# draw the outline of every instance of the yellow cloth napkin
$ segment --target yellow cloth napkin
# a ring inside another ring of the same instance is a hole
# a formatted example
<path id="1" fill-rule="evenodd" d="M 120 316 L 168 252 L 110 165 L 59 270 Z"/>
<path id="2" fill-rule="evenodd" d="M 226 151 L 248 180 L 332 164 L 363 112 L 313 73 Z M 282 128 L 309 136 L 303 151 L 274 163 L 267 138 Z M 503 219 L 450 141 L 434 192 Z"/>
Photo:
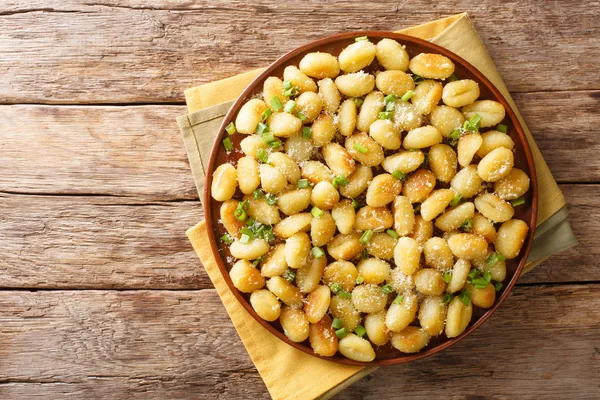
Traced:
<path id="1" fill-rule="evenodd" d="M 248 314 L 230 291 L 221 275 L 208 244 L 205 221 L 188 230 L 187 234 L 218 292 L 250 356 L 273 398 L 278 399 L 300 399 L 329 398 L 376 369 L 372 367 L 365 368 L 342 365 L 310 356 L 288 345 L 269 333 Z M 564 198 L 545 162 L 482 42 L 465 13 L 405 29 L 398 32 L 432 41 L 460 55 L 484 73 L 501 92 L 515 111 L 527 135 L 536 165 L 539 188 L 538 227 L 532 252 L 525 270 L 529 270 L 550 255 L 575 245 L 576 241 L 566 220 L 567 214 Z M 190 114 L 177 119 L 183 135 L 197 187 L 201 197 L 204 183 L 204 163 L 222 119 L 234 98 L 264 69 L 257 69 L 226 79 L 186 90 L 185 94 Z M 199 125 L 203 132 L 211 135 L 201 135 L 193 130 Z"/>

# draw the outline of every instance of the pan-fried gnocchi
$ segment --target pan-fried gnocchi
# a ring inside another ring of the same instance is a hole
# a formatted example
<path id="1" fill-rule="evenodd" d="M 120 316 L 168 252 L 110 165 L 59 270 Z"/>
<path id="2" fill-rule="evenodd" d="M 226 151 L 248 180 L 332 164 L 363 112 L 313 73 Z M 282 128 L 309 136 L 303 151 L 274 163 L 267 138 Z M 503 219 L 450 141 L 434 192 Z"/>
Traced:
<path id="1" fill-rule="evenodd" d="M 221 249 L 227 256 L 229 274 L 235 288 L 245 294 L 257 316 L 278 326 L 291 341 L 308 344 L 318 356 L 343 356 L 355 361 L 369 362 L 377 358 L 377 348 L 389 344 L 402 353 L 420 352 L 435 336 L 458 337 L 468 328 L 475 308 L 492 308 L 506 278 L 508 261 L 519 257 L 530 233 L 528 224 L 517 218 L 519 207 L 529 207 L 530 178 L 516 159 L 512 129 L 502 124 L 507 113 L 502 103 L 485 98 L 478 82 L 456 76 L 454 62 L 443 55 L 421 53 L 411 58 L 402 43 L 392 39 L 371 40 L 361 36 L 336 55 L 322 52 L 307 53 L 296 65 L 288 65 L 281 76 L 271 76 L 263 81 L 261 94 L 246 101 L 228 125 L 222 141 L 228 156 L 213 172 L 209 192 L 220 208 Z"/>

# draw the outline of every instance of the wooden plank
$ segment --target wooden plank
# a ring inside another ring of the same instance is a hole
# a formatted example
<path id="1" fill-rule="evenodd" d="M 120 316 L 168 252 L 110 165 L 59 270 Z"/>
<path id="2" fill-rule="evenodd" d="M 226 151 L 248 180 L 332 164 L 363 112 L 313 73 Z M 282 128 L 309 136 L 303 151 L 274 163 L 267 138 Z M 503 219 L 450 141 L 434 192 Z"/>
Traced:
<path id="1" fill-rule="evenodd" d="M 150 288 L 184 289 L 211 288 L 211 284 L 185 235 L 185 230 L 202 219 L 202 209 L 197 201 L 144 203 L 133 199 L 113 197 L 0 195 L 0 287 L 23 288 L 101 288 L 105 289 Z M 579 282 L 600 281 L 598 262 L 600 254 L 596 239 L 600 234 L 600 229 L 596 221 L 600 220 L 600 185 L 561 185 L 571 206 L 571 223 L 580 242 L 579 247 L 553 257 L 521 280 L 526 283 L 555 282 Z"/>
<path id="2" fill-rule="evenodd" d="M 196 199 L 197 195 L 182 141 L 175 122 L 175 117 L 186 112 L 184 107 L 170 106 L 109 107 L 105 106 L 51 106 L 22 105 L 18 106 L 0 106 L 0 163 L 8 173 L 0 175 L 0 192 L 68 194 L 91 194 L 133 196 L 156 200 L 169 199 Z M 515 98 L 558 182 L 600 182 L 600 144 L 594 137 L 593 127 L 600 125 L 600 114 L 593 111 L 599 107 L 600 91 L 565 92 L 559 96 L 554 93 L 517 94 Z M 577 115 L 577 118 L 565 118 L 565 115 Z"/>
<path id="3" fill-rule="evenodd" d="M 594 56 L 598 53 L 600 29 L 594 17 L 600 12 L 600 3 L 580 0 L 569 2 L 553 0 L 540 7 L 527 1 L 502 2 L 471 0 L 464 2 L 442 2 L 432 7 L 430 2 L 423 0 L 400 3 L 390 0 L 369 3 L 369 7 L 355 1 L 274 3 L 264 0 L 249 3 L 242 0 L 233 0 L 218 4 L 207 0 L 192 2 L 167 2 L 110 0 L 82 3 L 75 0 L 16 0 L 0 5 L 0 46 L 3 56 L 0 61 L 3 78 L 0 82 L 0 99 L 6 103 L 126 103 L 183 101 L 183 89 L 268 64 L 284 53 L 309 41 L 339 32 L 365 29 L 388 30 L 414 25 L 469 10 L 474 23 L 487 45 L 510 89 L 515 92 L 600 89 L 600 70 Z"/>
<path id="4" fill-rule="evenodd" d="M 54 398 L 67 393 L 76 398 L 268 398 L 265 388 L 248 357 L 214 290 L 197 291 L 86 291 L 0 292 L 0 394 L 4 399 L 43 396 Z M 460 398 L 485 394 L 492 398 L 592 398 L 597 394 L 600 363 L 597 332 L 600 327 L 600 285 L 565 285 L 561 286 L 520 287 L 491 320 L 470 337 L 432 358 L 378 370 L 370 381 L 364 380 L 344 391 L 338 399 L 367 399 L 394 398 L 398 392 L 417 398 Z"/>

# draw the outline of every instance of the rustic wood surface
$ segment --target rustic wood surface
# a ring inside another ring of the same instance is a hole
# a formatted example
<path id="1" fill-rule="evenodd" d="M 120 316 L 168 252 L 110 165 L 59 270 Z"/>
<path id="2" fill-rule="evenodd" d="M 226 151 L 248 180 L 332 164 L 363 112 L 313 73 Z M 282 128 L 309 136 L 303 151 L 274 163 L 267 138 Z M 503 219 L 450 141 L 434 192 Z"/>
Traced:
<path id="1" fill-rule="evenodd" d="M 0 299 L 0 398 L 186 398 L 216 399 L 269 398 L 265 388 L 183 232 L 203 217 L 174 117 L 185 112 L 182 89 L 264 65 L 296 46 L 336 32 L 366 29 L 393 30 L 468 10 L 569 202 L 571 223 L 581 245 L 551 258 L 523 278 L 503 307 L 472 336 L 437 356 L 410 364 L 381 369 L 336 396 L 340 399 L 419 398 L 564 398 L 597 399 L 600 388 L 600 249 L 600 149 L 598 131 L 600 124 L 600 3 L 596 1 L 497 1 L 401 2 L 308 1 L 302 2 L 175 0 L 10 0 L 0 3 Z"/>

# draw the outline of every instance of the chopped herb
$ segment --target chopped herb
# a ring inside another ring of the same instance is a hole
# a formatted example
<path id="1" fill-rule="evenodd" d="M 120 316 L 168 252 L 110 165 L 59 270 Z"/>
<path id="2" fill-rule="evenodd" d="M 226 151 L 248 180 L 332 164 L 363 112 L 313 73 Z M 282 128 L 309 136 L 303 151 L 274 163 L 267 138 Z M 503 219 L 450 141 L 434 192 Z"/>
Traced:
<path id="1" fill-rule="evenodd" d="M 469 121 L 465 121 L 464 126 L 463 124 L 463 129 L 466 130 L 473 132 L 477 132 L 479 130 L 482 117 L 478 114 L 474 114 Z"/>
<path id="2" fill-rule="evenodd" d="M 512 201 L 511 203 L 513 207 L 519 206 L 525 204 L 525 198 L 523 197 L 521 197 L 517 199 Z"/>
<path id="3" fill-rule="evenodd" d="M 299 111 L 297 114 L 297 116 L 301 121 L 303 123 L 305 122 L 307 118 L 304 113 L 303 113 Z"/>
<path id="4" fill-rule="evenodd" d="M 500 262 L 505 261 L 505 257 L 500 254 L 501 253 L 495 252 L 494 251 L 486 260 L 486 264 L 490 267 L 494 266 L 497 262 Z"/>
<path id="5" fill-rule="evenodd" d="M 461 131 L 458 129 L 454 129 L 448 136 L 450 144 L 454 146 L 458 143 L 457 142 L 461 135 Z"/>
<path id="6" fill-rule="evenodd" d="M 414 91 L 412 90 L 408 90 L 401 98 L 402 101 L 407 102 L 409 101 L 414 94 Z"/>
<path id="7" fill-rule="evenodd" d="M 425 80 L 424 79 L 424 78 L 418 75 L 414 74 L 413 75 L 413 80 L 415 83 L 419 83 Z"/>
<path id="8" fill-rule="evenodd" d="M 366 333 L 366 329 L 361 325 L 359 325 L 355 328 L 354 332 L 360 337 L 364 337 Z"/>
<path id="9" fill-rule="evenodd" d="M 343 328 L 336 330 L 336 332 L 335 333 L 338 338 L 341 339 L 347 336 L 347 330 L 344 328 Z"/>
<path id="10" fill-rule="evenodd" d="M 502 124 L 498 124 L 496 128 L 496 130 L 503 133 L 507 133 L 508 126 L 507 128 L 507 126 Z"/>
<path id="11" fill-rule="evenodd" d="M 323 214 L 323 212 L 319 207 L 315 206 L 311 209 L 311 214 L 316 218 L 320 218 Z"/>
<path id="12" fill-rule="evenodd" d="M 332 183 L 334 187 L 334 188 L 343 187 L 349 184 L 349 180 L 345 177 L 343 175 L 339 175 L 339 176 L 333 178 Z"/>
<path id="13" fill-rule="evenodd" d="M 359 240 L 362 244 L 368 244 L 373 235 L 373 231 L 372 230 L 368 230 L 364 232 Z"/>
<path id="14" fill-rule="evenodd" d="M 391 120 L 393 117 L 393 111 L 383 111 L 378 113 L 378 119 L 385 120 Z"/>
<path id="15" fill-rule="evenodd" d="M 458 297 L 461 302 L 467 306 L 471 303 L 471 296 L 469 291 L 465 290 L 462 290 Z"/>
<path id="16" fill-rule="evenodd" d="M 392 103 L 396 101 L 397 100 L 397 96 L 394 94 L 390 94 L 386 96 L 385 95 L 384 101 L 387 105 L 387 103 Z"/>
<path id="17" fill-rule="evenodd" d="M 459 79 L 457 77 L 455 74 L 456 73 L 452 73 L 450 77 L 448 78 L 448 82 L 453 82 Z"/>
<path id="18" fill-rule="evenodd" d="M 480 271 L 476 269 L 471 269 L 468 275 L 468 278 L 472 279 L 471 280 L 476 278 L 480 273 Z"/>
<path id="19" fill-rule="evenodd" d="M 487 281 L 488 283 L 492 281 L 491 280 L 492 276 L 490 271 L 488 270 L 487 269 L 483 275 L 483 279 Z"/>
<path id="20" fill-rule="evenodd" d="M 386 232 L 388 235 L 396 239 L 400 238 L 399 237 L 399 235 L 392 229 L 387 229 Z"/>
<path id="21" fill-rule="evenodd" d="M 274 96 L 270 99 L 270 103 L 274 111 L 280 111 L 283 107 L 281 101 L 278 96 Z"/>
<path id="22" fill-rule="evenodd" d="M 276 205 L 277 203 L 277 199 L 275 195 L 271 193 L 267 193 L 265 197 L 267 202 L 267 204 L 272 205 Z"/>
<path id="23" fill-rule="evenodd" d="M 357 209 L 361 207 L 361 205 L 359 201 L 355 198 L 353 198 L 352 201 L 352 205 L 354 209 Z"/>
<path id="24" fill-rule="evenodd" d="M 252 217 L 248 216 L 245 222 L 246 227 L 247 226 L 251 226 L 254 225 L 255 221 Z"/>
<path id="25" fill-rule="evenodd" d="M 336 329 L 340 329 L 343 327 L 343 323 L 344 323 L 342 319 L 338 318 L 334 318 L 332 323 L 331 326 Z"/>
<path id="26" fill-rule="evenodd" d="M 355 143 L 353 146 L 353 148 L 363 154 L 367 153 L 368 149 L 360 144 L 359 143 Z"/>
<path id="27" fill-rule="evenodd" d="M 245 201 L 239 202 L 235 211 L 234 212 L 234 217 L 239 221 L 245 221 L 247 217 L 246 211 L 248 208 L 248 202 L 246 199 Z"/>
<path id="28" fill-rule="evenodd" d="M 296 103 L 294 100 L 290 100 L 285 104 L 284 108 L 284 112 L 289 113 L 293 113 L 294 109 L 295 109 Z"/>
<path id="29" fill-rule="evenodd" d="M 292 81 L 286 80 L 284 81 L 283 82 L 283 88 L 284 90 L 288 90 L 289 89 L 293 87 L 291 86 L 293 86 L 291 82 Z"/>
<path id="30" fill-rule="evenodd" d="M 452 271 L 450 270 L 446 270 L 443 274 L 443 279 L 445 283 L 450 283 L 450 282 L 452 278 Z"/>
<path id="31" fill-rule="evenodd" d="M 276 141 L 275 137 L 274 137 L 273 133 L 269 132 L 263 132 L 261 135 L 264 142 L 268 144 L 272 143 L 272 142 Z"/>
<path id="32" fill-rule="evenodd" d="M 355 102 L 356 107 L 361 107 L 364 101 L 362 98 L 358 97 L 354 98 L 353 97 L 354 104 Z"/>
<path id="33" fill-rule="evenodd" d="M 262 256 L 252 262 L 252 265 L 256 267 L 263 261 L 264 257 L 265 256 Z"/>
<path id="34" fill-rule="evenodd" d="M 273 232 L 272 227 L 267 227 L 269 228 L 265 228 L 262 233 L 262 238 L 268 242 L 271 242 L 275 240 L 275 236 Z"/>
<path id="35" fill-rule="evenodd" d="M 310 139 L 312 136 L 312 128 L 310 127 L 303 127 L 302 130 L 302 137 L 306 139 Z"/>
<path id="36" fill-rule="evenodd" d="M 364 282 L 364 278 L 362 276 L 358 276 L 355 282 L 358 285 L 363 283 Z"/>
<path id="37" fill-rule="evenodd" d="M 445 293 L 443 297 L 442 298 L 442 303 L 445 304 L 449 303 L 453 298 L 453 295 L 450 293 Z"/>
<path id="38" fill-rule="evenodd" d="M 233 122 L 230 122 L 225 128 L 226 132 L 230 135 L 236 133 L 236 128 Z"/>
<path id="39" fill-rule="evenodd" d="M 311 251 L 313 256 L 317 259 L 325 255 L 325 253 L 321 248 L 317 247 L 313 247 Z"/>
<path id="40" fill-rule="evenodd" d="M 270 108 L 266 108 L 261 114 L 261 119 L 262 121 L 266 121 L 272 114 L 272 110 Z"/>
<path id="41" fill-rule="evenodd" d="M 385 105 L 385 111 L 389 112 L 393 112 L 395 109 L 395 102 L 386 102 Z"/>
<path id="42" fill-rule="evenodd" d="M 404 300 L 404 296 L 400 294 L 394 299 L 393 303 L 396 304 L 401 304 Z"/>
<path id="43" fill-rule="evenodd" d="M 369 40 L 367 36 L 363 36 L 355 38 L 355 42 L 366 41 L 368 41 Z"/>
<path id="44" fill-rule="evenodd" d="M 403 182 L 404 182 L 408 179 L 408 175 L 399 170 L 395 170 L 391 175 L 397 179 Z"/>
<path id="45" fill-rule="evenodd" d="M 472 221 L 473 220 L 469 219 L 464 221 L 463 222 L 460 226 L 460 229 L 464 231 L 465 232 L 471 232 L 472 228 Z"/>
<path id="46" fill-rule="evenodd" d="M 331 291 L 335 294 L 337 294 L 341 291 L 343 291 L 343 289 L 340 283 L 336 282 L 334 282 L 330 287 Z"/>
<path id="47" fill-rule="evenodd" d="M 228 152 L 232 150 L 233 150 L 233 146 L 229 137 L 226 138 L 222 140 L 223 144 L 226 151 Z"/>
<path id="48" fill-rule="evenodd" d="M 282 275 L 283 278 L 290 282 L 292 282 L 295 280 L 296 276 L 296 272 L 292 269 L 287 269 Z"/>
<path id="49" fill-rule="evenodd" d="M 240 238 L 240 242 L 244 244 L 248 244 L 249 241 L 250 243 L 250 236 L 249 236 L 244 233 L 242 233 L 242 236 Z"/>
<path id="50" fill-rule="evenodd" d="M 498 292 L 502 290 L 503 286 L 504 286 L 502 282 L 496 282 L 494 285 L 496 291 Z"/>
<path id="51" fill-rule="evenodd" d="M 455 207 L 458 205 L 462 198 L 462 195 L 459 193 L 453 197 L 453 198 L 450 203 L 450 206 Z"/>
<path id="52" fill-rule="evenodd" d="M 257 152 L 257 156 L 258 160 L 264 163 L 268 163 L 268 154 L 266 150 L 262 148 L 259 148 Z"/>
<path id="53" fill-rule="evenodd" d="M 227 233 L 221 237 L 221 241 L 225 242 L 223 243 L 229 244 L 233 243 L 234 240 L 232 236 Z"/>
<path id="54" fill-rule="evenodd" d="M 343 290 L 342 290 L 338 292 L 337 295 L 343 298 L 350 299 L 352 298 L 352 294 Z"/>
<path id="55" fill-rule="evenodd" d="M 277 140 L 273 140 L 273 141 L 268 142 L 268 146 L 273 149 L 276 149 L 282 146 L 283 143 L 281 141 Z"/>
<path id="56" fill-rule="evenodd" d="M 256 133 L 262 136 L 264 133 L 268 132 L 268 127 L 265 123 L 261 122 L 259 122 L 256 129 Z"/>
<path id="57" fill-rule="evenodd" d="M 309 181 L 306 179 L 299 179 L 297 183 L 297 186 L 299 189 L 308 188 L 310 185 Z"/>
<path id="58" fill-rule="evenodd" d="M 471 282 L 477 289 L 485 289 L 488 285 L 490 283 L 483 278 L 479 277 L 479 278 L 472 279 Z"/>
<path id="59" fill-rule="evenodd" d="M 256 200 L 258 200 L 264 197 L 264 193 L 261 188 L 257 189 L 253 192 L 253 198 Z"/>
<path id="60" fill-rule="evenodd" d="M 362 260 L 369 258 L 369 253 L 367 249 L 363 249 L 362 253 L 361 254 L 361 259 L 364 259 Z"/>
<path id="61" fill-rule="evenodd" d="M 383 286 L 382 285 L 382 290 L 383 294 L 388 295 L 386 294 L 390 294 L 394 291 L 393 290 L 391 286 L 392 285 L 387 284 Z"/>
<path id="62" fill-rule="evenodd" d="M 296 96 L 299 92 L 299 88 L 295 86 L 293 86 L 288 89 L 285 90 L 284 93 L 285 96 L 290 97 Z"/>

